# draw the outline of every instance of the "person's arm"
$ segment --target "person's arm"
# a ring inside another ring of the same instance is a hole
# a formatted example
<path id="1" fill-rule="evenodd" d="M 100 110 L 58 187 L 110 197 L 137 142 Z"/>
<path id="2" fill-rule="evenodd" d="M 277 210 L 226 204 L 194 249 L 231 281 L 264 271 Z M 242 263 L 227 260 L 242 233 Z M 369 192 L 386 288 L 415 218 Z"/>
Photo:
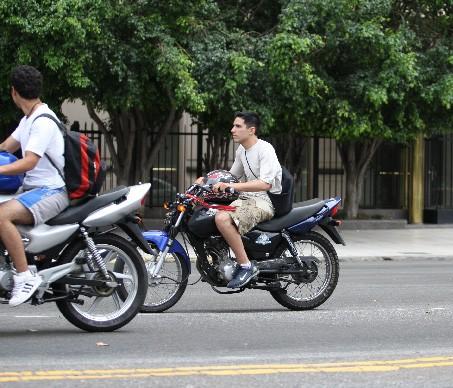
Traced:
<path id="1" fill-rule="evenodd" d="M 270 190 L 276 179 L 281 170 L 281 166 L 276 155 L 275 150 L 271 145 L 267 145 L 262 151 L 259 158 L 260 168 L 259 179 L 269 185 L 269 188 L 266 190 Z"/>
<path id="2" fill-rule="evenodd" d="M 2 151 L 6 151 L 12 153 L 16 152 L 20 147 L 20 143 L 15 139 L 11 136 L 9 136 L 5 141 L 0 144 L 0 152 Z"/>
<path id="3" fill-rule="evenodd" d="M 26 151 L 24 158 L 18 160 L 10 164 L 0 166 L 0 174 L 5 175 L 18 175 L 28 171 L 32 170 L 40 160 L 40 156 L 30 151 Z"/>
<path id="4" fill-rule="evenodd" d="M 224 191 L 228 187 L 233 187 L 236 191 L 245 192 L 252 192 L 267 191 L 273 186 L 259 179 L 250 181 L 235 183 L 229 183 L 219 182 L 213 186 L 214 191 L 219 191 L 217 190 Z"/>
<path id="5" fill-rule="evenodd" d="M 236 157 L 232 166 L 229 171 L 235 176 L 239 179 L 241 179 L 244 175 L 244 168 L 242 163 L 237 154 Z"/>
<path id="6" fill-rule="evenodd" d="M 243 177 L 246 181 L 245 176 L 244 165 L 243 165 L 241 157 L 243 151 L 243 147 L 239 146 L 235 153 L 235 158 L 232 166 L 229 171 L 241 181 Z"/>

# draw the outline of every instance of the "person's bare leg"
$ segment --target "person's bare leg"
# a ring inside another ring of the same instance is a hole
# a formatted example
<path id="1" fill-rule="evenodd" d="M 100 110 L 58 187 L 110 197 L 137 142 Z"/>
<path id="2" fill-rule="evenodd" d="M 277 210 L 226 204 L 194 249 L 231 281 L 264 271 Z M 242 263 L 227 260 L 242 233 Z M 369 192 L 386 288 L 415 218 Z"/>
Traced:
<path id="1" fill-rule="evenodd" d="M 249 260 L 245 251 L 243 243 L 240 235 L 235 225 L 233 220 L 228 212 L 218 212 L 215 216 L 215 221 L 217 228 L 233 251 L 236 257 L 236 261 L 240 264 L 248 264 Z"/>
<path id="2" fill-rule="evenodd" d="M 18 273 L 24 272 L 28 270 L 28 266 L 21 235 L 17 229 L 15 224 L 30 225 L 34 223 L 33 217 L 29 210 L 24 207 L 21 203 L 16 200 L 10 200 L 0 205 L 0 238 L 13 261 L 15 268 Z"/>

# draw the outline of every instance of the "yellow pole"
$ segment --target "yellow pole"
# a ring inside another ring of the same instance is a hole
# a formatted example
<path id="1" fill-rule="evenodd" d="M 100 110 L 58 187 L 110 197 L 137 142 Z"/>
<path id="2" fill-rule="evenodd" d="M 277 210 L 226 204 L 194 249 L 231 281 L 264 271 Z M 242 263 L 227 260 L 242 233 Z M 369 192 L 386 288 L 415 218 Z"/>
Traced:
<path id="1" fill-rule="evenodd" d="M 418 134 L 414 142 L 412 149 L 412 162 L 411 177 L 412 175 L 411 184 L 411 194 L 409 210 L 409 222 L 413 224 L 418 224 L 423 223 L 424 192 L 424 139 L 423 134 Z"/>

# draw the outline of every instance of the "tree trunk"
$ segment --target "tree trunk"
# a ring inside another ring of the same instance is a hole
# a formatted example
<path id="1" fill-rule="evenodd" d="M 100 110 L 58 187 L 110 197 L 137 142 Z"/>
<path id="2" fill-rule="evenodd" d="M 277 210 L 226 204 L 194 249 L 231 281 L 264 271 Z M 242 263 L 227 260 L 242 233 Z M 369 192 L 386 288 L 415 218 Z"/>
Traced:
<path id="1" fill-rule="evenodd" d="M 176 125 L 182 114 L 172 105 L 163 124 L 157 126 L 149 120 L 144 112 L 136 108 L 121 111 L 113 110 L 108 112 L 110 117 L 109 124 L 102 121 L 96 113 L 93 107 L 88 104 L 88 111 L 91 117 L 96 123 L 99 129 L 103 134 L 108 147 L 112 163 L 111 167 L 117 178 L 117 185 L 131 185 L 140 182 L 148 182 L 150 179 L 150 171 L 152 166 L 155 161 L 166 134 Z M 152 132 L 150 128 L 154 129 Z"/>
<path id="2" fill-rule="evenodd" d="M 302 176 L 304 165 L 304 161 L 306 149 L 305 148 L 308 138 L 297 133 L 289 132 L 289 133 L 274 135 L 269 140 L 274 147 L 278 158 L 281 165 L 286 167 L 293 175 L 296 180 Z"/>
<path id="3" fill-rule="evenodd" d="M 375 154 L 377 149 L 382 142 L 380 139 L 370 139 L 370 140 L 343 142 L 345 143 L 337 143 L 337 145 L 344 167 L 346 178 L 346 196 L 344 199 L 344 208 L 347 218 L 357 218 L 362 192 L 364 178 L 367 170 L 372 159 Z"/>
<path id="4" fill-rule="evenodd" d="M 228 170 L 231 166 L 228 165 L 228 157 L 231 140 L 230 136 L 224 132 L 213 131 L 209 131 L 207 141 L 207 149 L 203 157 L 203 171 L 208 172 L 217 169 L 224 169 Z"/>

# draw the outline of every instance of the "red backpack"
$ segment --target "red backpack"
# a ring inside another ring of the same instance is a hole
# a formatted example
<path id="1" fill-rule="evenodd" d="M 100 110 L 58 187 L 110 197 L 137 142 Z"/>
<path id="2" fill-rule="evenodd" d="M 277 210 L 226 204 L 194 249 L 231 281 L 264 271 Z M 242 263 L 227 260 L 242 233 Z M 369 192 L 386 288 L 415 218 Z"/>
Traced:
<path id="1" fill-rule="evenodd" d="M 105 176 L 106 170 L 105 163 L 100 160 L 100 155 L 97 146 L 85 135 L 78 132 L 67 130 L 63 124 L 53 116 L 49 114 L 41 114 L 36 117 L 32 124 L 40 117 L 45 117 L 50 119 L 56 123 L 62 133 L 64 141 L 64 158 L 65 162 L 63 174 L 47 153 L 45 155 L 64 181 L 67 189 L 68 195 L 71 200 L 80 199 L 96 195 L 101 189 Z"/>

